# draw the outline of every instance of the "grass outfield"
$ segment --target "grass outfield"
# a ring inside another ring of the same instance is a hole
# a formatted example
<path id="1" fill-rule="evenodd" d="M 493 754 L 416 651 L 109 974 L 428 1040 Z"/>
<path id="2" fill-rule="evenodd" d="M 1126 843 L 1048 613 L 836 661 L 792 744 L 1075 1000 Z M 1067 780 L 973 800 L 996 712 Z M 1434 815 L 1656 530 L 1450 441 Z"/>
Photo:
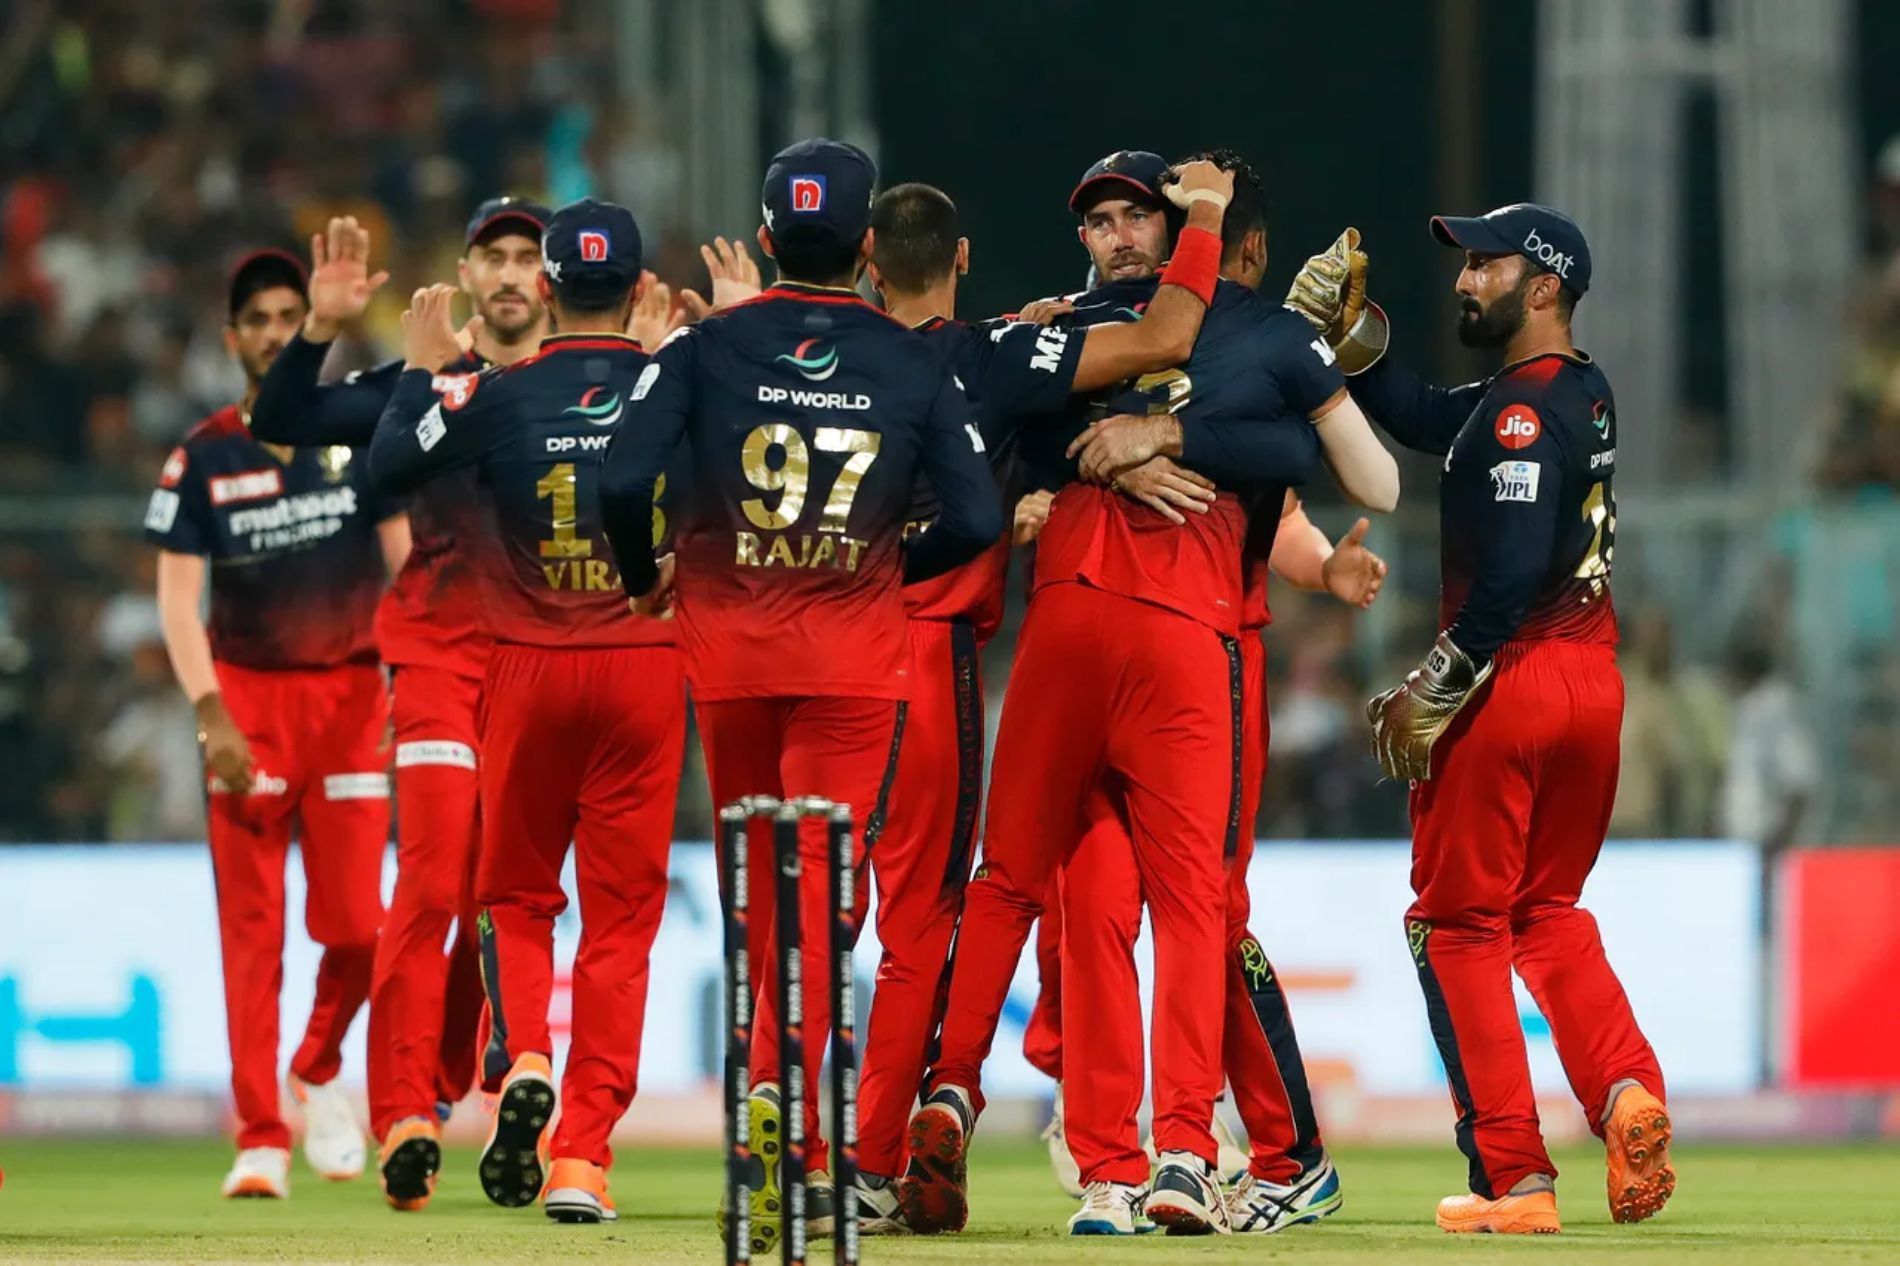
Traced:
<path id="1" fill-rule="evenodd" d="M 1463 1163 L 1452 1150 L 1353 1149 L 1338 1154 L 1347 1197 L 1344 1211 L 1320 1226 L 1294 1229 L 1272 1239 L 1072 1241 L 1059 1235 L 1071 1204 L 1055 1190 L 1039 1146 L 995 1143 L 976 1153 L 972 1229 L 959 1237 L 865 1241 L 866 1262 L 1009 1263 L 1013 1266 L 1102 1259 L 1166 1263 L 1251 1260 L 1269 1254 L 1315 1263 L 1398 1263 L 1421 1259 L 1625 1262 L 1793 1263 L 1900 1260 L 1900 1148 L 1685 1148 L 1678 1151 L 1679 1193 L 1661 1218 L 1638 1227 L 1615 1227 L 1607 1221 L 1597 1153 L 1562 1153 L 1565 1234 L 1531 1241 L 1448 1237 L 1429 1221 L 1436 1197 L 1460 1189 Z M 533 1210 L 505 1211 L 488 1206 L 474 1184 L 472 1151 L 451 1151 L 441 1191 L 425 1213 L 404 1216 L 383 1208 L 372 1178 L 349 1184 L 323 1184 L 297 1159 L 289 1202 L 223 1202 L 216 1191 L 230 1151 L 207 1143 L 0 1141 L 0 1261 L 493 1263 L 574 1260 L 652 1263 L 718 1261 L 711 1211 L 718 1181 L 712 1152 L 631 1151 L 619 1161 L 614 1183 L 623 1218 L 615 1227 L 558 1227 Z M 830 1244 L 815 1242 L 812 1262 L 830 1261 Z"/>

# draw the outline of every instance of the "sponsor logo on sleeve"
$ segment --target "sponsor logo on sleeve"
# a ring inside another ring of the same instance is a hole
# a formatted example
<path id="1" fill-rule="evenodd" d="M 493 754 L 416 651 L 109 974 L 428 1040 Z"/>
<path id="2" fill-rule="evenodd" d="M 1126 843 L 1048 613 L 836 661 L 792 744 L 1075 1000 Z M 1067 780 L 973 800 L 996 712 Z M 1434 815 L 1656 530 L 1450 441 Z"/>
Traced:
<path id="1" fill-rule="evenodd" d="M 1497 417 L 1495 424 L 1495 435 L 1500 444 L 1511 450 L 1521 450 L 1531 445 L 1540 437 L 1542 429 L 1541 419 L 1534 409 L 1527 404 L 1513 403 L 1504 407 Z"/>
<path id="2" fill-rule="evenodd" d="M 389 795 L 388 775 L 381 772 L 362 772 L 329 775 L 324 777 L 323 782 L 325 799 L 331 801 L 370 799 L 387 799 Z"/>
<path id="3" fill-rule="evenodd" d="M 826 177 L 821 174 L 790 177 L 791 209 L 795 214 L 815 214 L 823 211 L 826 194 Z"/>
<path id="4" fill-rule="evenodd" d="M 447 766 L 475 770 L 477 766 L 476 754 L 470 745 L 452 740 L 418 740 L 399 743 L 396 748 L 395 761 L 397 769 L 424 765 Z"/>
<path id="5" fill-rule="evenodd" d="M 168 489 L 160 488 L 153 491 L 144 520 L 145 528 L 157 532 L 169 532 L 174 525 L 180 501 L 179 493 Z"/>
<path id="6" fill-rule="evenodd" d="M 1316 338 L 1309 344 L 1319 357 L 1323 364 L 1330 366 L 1336 362 L 1336 355 L 1323 339 Z"/>
<path id="7" fill-rule="evenodd" d="M 1044 326 L 1036 336 L 1035 350 L 1030 360 L 1030 368 L 1054 374 L 1058 370 L 1061 358 L 1066 349 L 1069 333 L 1068 329 Z"/>
<path id="8" fill-rule="evenodd" d="M 161 488 L 175 488 L 182 479 L 187 467 L 187 456 L 183 446 L 174 448 L 168 456 L 161 471 L 158 483 Z"/>
<path id="9" fill-rule="evenodd" d="M 208 483 L 210 502 L 216 506 L 266 499 L 281 495 L 283 488 L 281 472 L 275 468 L 266 468 L 210 478 Z"/>
<path id="10" fill-rule="evenodd" d="M 418 424 L 416 433 L 419 446 L 423 452 L 431 451 L 446 435 L 446 423 L 443 417 L 441 402 L 430 407 Z"/>
<path id="11" fill-rule="evenodd" d="M 1538 498 L 1541 469 L 1540 463 L 1532 461 L 1515 460 L 1497 463 L 1489 472 L 1494 486 L 1494 501 L 1499 502 L 1535 503 Z"/>
<path id="12" fill-rule="evenodd" d="M 1616 449 L 1613 447 L 1606 450 L 1592 454 L 1590 462 L 1590 470 L 1595 471 L 1614 466 L 1616 457 Z"/>
<path id="13" fill-rule="evenodd" d="M 643 370 L 636 382 L 631 394 L 631 401 L 638 402 L 646 398 L 661 372 L 661 365 L 656 362 L 651 362 Z"/>

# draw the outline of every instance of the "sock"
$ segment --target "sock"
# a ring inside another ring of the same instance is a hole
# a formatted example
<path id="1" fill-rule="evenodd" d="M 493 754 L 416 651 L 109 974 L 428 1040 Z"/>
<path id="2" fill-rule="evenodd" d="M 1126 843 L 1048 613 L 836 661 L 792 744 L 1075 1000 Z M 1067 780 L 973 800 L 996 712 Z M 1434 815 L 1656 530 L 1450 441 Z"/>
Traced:
<path id="1" fill-rule="evenodd" d="M 1606 1128 L 1613 1113 L 1615 1105 L 1619 1097 L 1625 1090 L 1633 1088 L 1640 1088 L 1640 1084 L 1636 1079 L 1627 1078 L 1616 1081 L 1610 1088 L 1599 1124 Z"/>

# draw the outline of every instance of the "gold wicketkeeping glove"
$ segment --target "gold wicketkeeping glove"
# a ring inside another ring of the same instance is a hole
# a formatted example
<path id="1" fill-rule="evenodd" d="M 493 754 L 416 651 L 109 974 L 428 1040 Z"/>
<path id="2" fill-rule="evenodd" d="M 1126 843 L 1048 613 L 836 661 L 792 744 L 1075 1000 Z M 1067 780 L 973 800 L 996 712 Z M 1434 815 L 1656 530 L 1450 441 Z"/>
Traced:
<path id="1" fill-rule="evenodd" d="M 1431 748 L 1476 690 L 1490 677 L 1492 665 L 1477 668 L 1470 658 L 1442 631 L 1425 659 L 1400 685 L 1369 700 L 1366 711 L 1372 726 L 1374 752 L 1384 773 L 1397 781 L 1429 780 Z"/>
<path id="2" fill-rule="evenodd" d="M 1360 234 L 1356 228 L 1347 227 L 1327 250 L 1310 258 L 1295 278 L 1285 300 L 1286 305 L 1298 312 L 1326 336 L 1328 343 L 1336 347 L 1359 318 L 1366 301 L 1367 255 L 1360 248 Z"/>
<path id="3" fill-rule="evenodd" d="M 1387 350 L 1390 335 L 1388 319 L 1381 306 L 1369 299 L 1342 339 L 1332 344 L 1342 373 L 1348 377 L 1364 373 L 1379 361 Z"/>

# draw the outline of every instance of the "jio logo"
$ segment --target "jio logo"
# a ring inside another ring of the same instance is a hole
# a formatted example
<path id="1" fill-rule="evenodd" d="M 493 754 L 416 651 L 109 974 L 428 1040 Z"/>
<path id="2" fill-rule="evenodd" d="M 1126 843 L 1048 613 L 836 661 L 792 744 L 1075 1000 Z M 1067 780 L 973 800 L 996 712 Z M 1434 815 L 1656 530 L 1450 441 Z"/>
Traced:
<path id="1" fill-rule="evenodd" d="M 1526 405 L 1514 405 L 1506 408 L 1498 417 L 1495 429 L 1496 438 L 1506 449 L 1517 450 L 1525 448 L 1535 442 L 1541 433 L 1541 422 L 1535 411 Z"/>

